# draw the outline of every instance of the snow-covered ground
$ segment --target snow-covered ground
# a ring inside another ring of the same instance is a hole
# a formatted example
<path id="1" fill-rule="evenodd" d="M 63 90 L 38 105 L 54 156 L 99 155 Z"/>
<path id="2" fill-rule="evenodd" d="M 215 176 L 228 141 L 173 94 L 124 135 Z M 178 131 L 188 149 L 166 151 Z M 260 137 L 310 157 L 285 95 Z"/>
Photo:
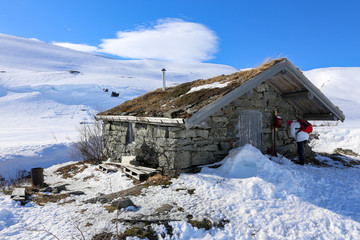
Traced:
<path id="1" fill-rule="evenodd" d="M 117 105 L 129 99 L 162 86 L 161 69 L 166 68 L 167 85 L 171 86 L 182 82 L 224 74 L 229 74 L 237 70 L 229 66 L 200 63 L 175 63 L 150 60 L 122 61 L 72 50 L 37 41 L 0 34 L 0 174 L 5 177 L 13 176 L 17 169 L 30 169 L 34 167 L 45 167 L 46 182 L 53 185 L 69 183 L 68 190 L 83 190 L 87 195 L 70 197 L 60 202 L 65 204 L 51 203 L 41 206 L 31 203 L 21 206 L 0 192 L 0 239 L 54 239 L 51 233 L 62 239 L 81 239 L 79 227 L 88 240 L 95 234 L 107 229 L 114 231 L 115 226 L 110 221 L 116 217 L 116 213 L 108 213 L 101 204 L 86 204 L 81 201 L 99 194 L 114 192 L 130 187 L 134 184 L 119 172 L 106 174 L 95 170 L 95 166 L 90 166 L 82 173 L 71 179 L 63 179 L 54 173 L 56 169 L 70 161 L 67 151 L 72 140 L 76 138 L 76 128 L 83 122 L 92 121 L 94 113 Z M 359 169 L 342 167 L 320 168 L 311 165 L 299 166 L 282 157 L 271 160 L 249 145 L 232 152 L 219 169 L 205 168 L 198 174 L 183 174 L 167 188 L 151 187 L 144 190 L 143 195 L 131 198 L 139 208 L 135 211 L 121 212 L 123 217 L 152 215 L 156 209 L 166 204 L 174 205 L 169 217 L 183 221 L 172 221 L 173 237 L 166 235 L 167 239 L 360 239 L 360 203 L 360 190 L 357 183 L 360 178 Z M 311 144 L 315 151 L 332 153 L 336 148 L 350 149 L 360 155 L 360 115 L 358 111 L 360 104 L 360 67 L 315 69 L 303 73 L 344 112 L 346 119 L 344 123 L 318 123 L 315 132 L 321 134 Z M 183 218 L 188 213 L 199 219 L 206 218 L 213 222 L 229 220 L 224 229 L 218 228 L 207 231 L 194 228 Z M 110 97 L 112 91 L 120 93 L 119 97 Z M 165 228 L 158 226 L 158 233 Z M 119 225 L 120 230 L 124 230 L 124 225 Z M 194 190 L 193 195 L 186 190 Z"/>
<path id="2" fill-rule="evenodd" d="M 310 165 L 300 166 L 283 157 L 270 159 L 250 144 L 232 151 L 219 168 L 205 167 L 199 174 L 182 174 L 179 178 L 171 180 L 172 184 L 168 187 L 154 186 L 143 189 L 141 195 L 129 197 L 137 207 L 130 208 L 117 212 L 109 213 L 100 202 L 92 204 L 82 202 L 101 193 L 111 193 L 131 187 L 133 183 L 121 172 L 105 173 L 95 170 L 95 166 L 90 166 L 73 178 L 65 179 L 54 173 L 57 169 L 65 164 L 53 166 L 45 170 L 45 181 L 51 185 L 69 184 L 67 187 L 69 191 L 79 190 L 84 191 L 86 195 L 69 197 L 57 203 L 48 203 L 44 206 L 39 206 L 31 202 L 22 207 L 5 195 L 0 195 L 0 239 L 54 239 L 53 234 L 59 239 L 89 239 L 96 234 L 106 231 L 125 231 L 125 225 L 111 223 L 111 219 L 171 219 L 172 234 L 166 231 L 163 225 L 152 224 L 159 234 L 159 239 L 306 239 L 360 239 L 360 191 L 358 184 L 360 169 L 343 167 L 321 168 Z M 227 221 L 224 227 L 213 228 L 209 230 L 193 227 L 187 220 L 188 215 L 193 215 L 193 220 L 209 220 L 215 224 L 223 220 Z M 159 217 L 159 208 L 170 205 L 168 213 Z M 168 233 L 161 236 L 160 233 Z"/>

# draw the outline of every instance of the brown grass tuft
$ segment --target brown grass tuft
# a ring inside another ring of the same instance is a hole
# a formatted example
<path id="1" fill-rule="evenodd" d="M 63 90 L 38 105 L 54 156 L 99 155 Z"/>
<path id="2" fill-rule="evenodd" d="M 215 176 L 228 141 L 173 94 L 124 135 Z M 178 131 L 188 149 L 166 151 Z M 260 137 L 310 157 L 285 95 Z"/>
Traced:
<path id="1" fill-rule="evenodd" d="M 79 163 L 76 163 L 68 165 L 61 167 L 55 171 L 57 174 L 62 175 L 62 177 L 66 179 L 67 178 L 71 178 L 75 176 L 75 175 L 84 171 L 88 166 L 86 165 L 82 162 L 77 162 Z"/>
<path id="2" fill-rule="evenodd" d="M 171 178 L 170 176 L 166 176 L 159 174 L 157 174 L 153 176 L 148 178 L 144 185 L 147 187 L 152 186 L 157 186 L 161 185 L 162 186 L 166 186 L 171 185 L 172 182 L 171 181 L 170 182 Z"/>
<path id="3" fill-rule="evenodd" d="M 111 205 L 111 204 L 109 205 L 104 205 L 104 208 L 110 213 L 112 213 L 116 211 L 117 209 L 117 207 Z"/>
<path id="4" fill-rule="evenodd" d="M 32 201 L 38 205 L 43 206 L 48 203 L 50 202 L 52 203 L 56 203 L 63 199 L 64 199 L 70 196 L 69 194 L 37 194 L 37 196 L 34 196 L 32 199 Z"/>

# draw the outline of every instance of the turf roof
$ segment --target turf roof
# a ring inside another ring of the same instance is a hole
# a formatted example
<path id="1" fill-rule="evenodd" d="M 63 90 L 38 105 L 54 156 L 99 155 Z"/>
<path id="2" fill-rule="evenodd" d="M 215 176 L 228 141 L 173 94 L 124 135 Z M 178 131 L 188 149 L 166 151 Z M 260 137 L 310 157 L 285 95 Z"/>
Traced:
<path id="1" fill-rule="evenodd" d="M 183 118 L 187 118 L 201 109 L 235 89 L 247 81 L 284 59 L 285 58 L 281 58 L 270 61 L 267 61 L 259 67 L 227 75 L 222 75 L 204 80 L 202 79 L 184 83 L 177 86 L 168 88 L 164 91 L 160 88 L 133 99 L 125 102 L 120 105 L 98 114 L 101 115 L 128 115 L 142 117 L 154 117 Z M 191 88 L 214 83 L 226 83 L 228 84 L 221 88 L 205 88 L 189 93 Z"/>

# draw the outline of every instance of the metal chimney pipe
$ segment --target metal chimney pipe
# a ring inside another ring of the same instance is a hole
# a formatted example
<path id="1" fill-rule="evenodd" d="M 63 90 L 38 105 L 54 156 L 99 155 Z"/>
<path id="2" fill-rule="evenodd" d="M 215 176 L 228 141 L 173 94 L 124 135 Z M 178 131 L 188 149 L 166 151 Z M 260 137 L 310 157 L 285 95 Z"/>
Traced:
<path id="1" fill-rule="evenodd" d="M 165 74 L 166 69 L 164 68 L 160 71 L 162 71 L 163 87 L 163 91 L 167 90 L 166 89 Z"/>

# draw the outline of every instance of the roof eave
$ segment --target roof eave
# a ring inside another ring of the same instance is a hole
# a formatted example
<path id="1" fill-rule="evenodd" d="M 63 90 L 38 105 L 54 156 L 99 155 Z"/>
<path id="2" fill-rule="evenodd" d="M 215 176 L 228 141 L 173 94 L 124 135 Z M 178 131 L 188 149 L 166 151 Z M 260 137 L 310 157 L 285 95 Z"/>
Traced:
<path id="1" fill-rule="evenodd" d="M 109 121 L 126 122 L 140 123 L 153 124 L 167 126 L 180 126 L 184 125 L 184 119 L 182 118 L 176 118 L 170 119 L 172 118 L 154 117 L 147 117 L 127 116 L 107 115 L 96 115 L 95 118 L 97 120 Z"/>
<path id="2" fill-rule="evenodd" d="M 291 73 L 297 80 L 303 84 L 303 86 L 329 110 L 332 117 L 324 117 L 324 119 L 320 118 L 316 120 L 336 120 L 335 121 L 339 120 L 343 122 L 345 120 L 345 116 L 342 111 L 331 102 L 319 89 L 310 82 L 300 70 L 289 61 L 285 58 L 285 70 Z"/>

